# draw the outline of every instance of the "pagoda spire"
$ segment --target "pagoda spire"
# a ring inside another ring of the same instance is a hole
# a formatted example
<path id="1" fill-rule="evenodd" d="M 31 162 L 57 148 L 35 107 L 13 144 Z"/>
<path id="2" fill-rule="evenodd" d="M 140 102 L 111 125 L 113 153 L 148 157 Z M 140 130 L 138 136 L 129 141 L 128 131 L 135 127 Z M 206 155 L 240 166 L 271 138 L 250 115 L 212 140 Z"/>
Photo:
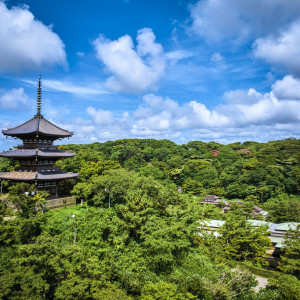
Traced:
<path id="1" fill-rule="evenodd" d="M 41 86 L 41 75 L 39 75 L 39 80 L 37 92 L 37 115 L 39 115 L 40 117 L 41 113 L 41 93 L 42 95 Z"/>

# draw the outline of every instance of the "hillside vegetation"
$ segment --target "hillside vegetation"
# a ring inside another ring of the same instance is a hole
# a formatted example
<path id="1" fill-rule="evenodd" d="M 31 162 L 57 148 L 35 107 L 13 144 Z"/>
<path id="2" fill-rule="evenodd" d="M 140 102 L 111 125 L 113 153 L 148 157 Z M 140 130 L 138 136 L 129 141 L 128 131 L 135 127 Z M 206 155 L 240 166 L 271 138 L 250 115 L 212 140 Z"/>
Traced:
<path id="1" fill-rule="evenodd" d="M 299 203 L 300 173 L 300 140 L 290 139 L 265 143 L 248 142 L 223 145 L 213 142 L 206 143 L 198 141 L 190 142 L 185 145 L 179 145 L 167 140 L 129 139 L 103 143 L 95 143 L 87 145 L 71 145 L 61 146 L 62 149 L 77 152 L 77 157 L 60 161 L 59 165 L 64 171 L 80 172 L 80 181 L 73 190 L 77 197 L 88 201 L 94 205 L 102 205 L 101 199 L 108 198 L 104 188 L 111 189 L 112 201 L 119 201 L 119 197 L 114 197 L 116 182 L 125 181 L 120 177 L 132 177 L 128 173 L 153 179 L 161 184 L 174 190 L 181 187 L 184 193 L 201 197 L 210 193 L 227 199 L 241 199 L 261 206 L 270 212 L 270 220 L 274 222 L 295 221 L 300 221 L 300 213 L 295 215 Z M 118 178 L 106 171 L 121 168 L 123 172 L 114 172 Z M 68 193 L 67 183 L 62 188 L 62 193 Z"/>
<path id="2" fill-rule="evenodd" d="M 215 143 L 191 142 L 185 145 L 179 145 L 167 140 L 145 140 L 132 139 L 85 145 L 64 145 L 59 148 L 77 152 L 77 157 L 56 162 L 63 170 L 81 173 L 78 181 L 65 181 L 61 186 L 61 194 L 73 193 L 79 201 L 83 198 L 83 205 L 43 213 L 35 209 L 43 205 L 43 194 L 24 196 L 24 191 L 35 188 L 25 184 L 19 184 L 9 188 L 9 199 L 17 206 L 16 219 L 4 220 L 3 216 L 13 213 L 0 201 L 0 299 L 154 299 L 263 299 L 300 299 L 299 268 L 300 263 L 299 230 L 291 231 L 287 237 L 285 252 L 267 287 L 254 293 L 255 278 L 248 270 L 250 265 L 260 268 L 266 264 L 266 251 L 272 247 L 263 227 L 254 228 L 246 221 L 248 208 L 254 204 L 258 204 L 270 212 L 268 217 L 271 222 L 300 221 L 299 202 L 299 177 L 300 141 L 293 139 L 264 143 L 249 142 L 224 145 Z M 246 205 L 233 207 L 228 213 L 221 215 L 220 209 L 210 205 L 199 206 L 202 195 L 213 194 L 229 199 L 243 199 Z M 199 221 L 212 218 L 225 218 L 227 224 L 220 228 L 218 237 L 199 229 Z M 13 168 L 14 163 L 3 159 L 0 162 L 0 172 Z M 177 191 L 180 186 L 184 192 Z"/>

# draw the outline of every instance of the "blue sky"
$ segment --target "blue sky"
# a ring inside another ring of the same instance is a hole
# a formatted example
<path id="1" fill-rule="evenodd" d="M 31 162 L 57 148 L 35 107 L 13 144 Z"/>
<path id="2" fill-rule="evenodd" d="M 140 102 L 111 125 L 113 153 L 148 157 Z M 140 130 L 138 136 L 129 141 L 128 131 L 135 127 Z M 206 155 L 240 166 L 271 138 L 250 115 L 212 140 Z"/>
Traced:
<path id="1" fill-rule="evenodd" d="M 194 140 L 228 143 L 249 140 L 262 142 L 300 136 L 300 1 L 288 0 L 203 0 L 197 1 L 155 0 L 85 0 L 44 0 L 0 1 L 0 129 L 13 127 L 31 118 L 36 112 L 36 91 L 38 76 L 42 74 L 43 96 L 42 113 L 47 119 L 64 128 L 74 131 L 74 136 L 67 143 L 86 143 L 127 138 L 144 138 L 169 139 L 181 144 Z M 0 136 L 0 150 L 13 146 L 17 142 Z"/>

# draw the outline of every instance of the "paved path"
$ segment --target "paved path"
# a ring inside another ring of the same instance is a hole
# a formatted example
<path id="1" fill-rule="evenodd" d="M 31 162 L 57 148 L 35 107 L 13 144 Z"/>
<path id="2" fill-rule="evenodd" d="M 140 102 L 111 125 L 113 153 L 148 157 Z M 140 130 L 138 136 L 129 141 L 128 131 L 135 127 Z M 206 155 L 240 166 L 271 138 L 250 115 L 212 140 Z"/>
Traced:
<path id="1" fill-rule="evenodd" d="M 254 275 L 257 281 L 258 281 L 258 285 L 254 288 L 254 291 L 259 291 L 260 288 L 264 288 L 266 287 L 268 283 L 268 279 L 266 278 L 255 275 Z"/>

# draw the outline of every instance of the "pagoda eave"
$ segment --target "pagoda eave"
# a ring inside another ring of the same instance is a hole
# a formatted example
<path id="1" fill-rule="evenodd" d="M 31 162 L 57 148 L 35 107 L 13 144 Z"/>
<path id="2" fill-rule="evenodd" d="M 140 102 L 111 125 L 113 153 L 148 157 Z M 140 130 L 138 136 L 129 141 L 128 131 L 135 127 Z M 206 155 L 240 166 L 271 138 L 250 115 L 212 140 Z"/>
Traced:
<path id="1" fill-rule="evenodd" d="M 78 177 L 80 175 L 77 173 L 73 173 L 69 172 L 67 173 L 61 172 L 57 174 L 38 173 L 37 177 L 37 181 L 50 181 L 48 180 L 54 181 L 58 180 L 56 181 L 67 179 L 74 179 Z"/>
<path id="2" fill-rule="evenodd" d="M 29 135 L 51 137 L 55 137 L 55 139 L 61 139 L 70 137 L 75 133 L 71 132 L 70 133 L 65 135 L 51 134 L 45 132 L 39 131 L 33 131 L 21 133 L 11 133 L 3 131 L 2 130 L 3 135 L 8 136 L 12 136 L 10 137 L 21 139 Z"/>
<path id="3" fill-rule="evenodd" d="M 0 173 L 0 180 L 5 180 L 22 181 L 34 181 L 36 178 L 36 173 L 38 172 L 26 172 L 10 171 L 12 172 L 8 172 Z"/>
<path id="4" fill-rule="evenodd" d="M 77 154 L 71 152 L 61 151 L 63 150 L 51 151 L 45 151 L 37 149 L 20 149 L 16 150 L 6 151 L 0 153 L 0 157 L 13 158 L 17 158 L 15 159 L 22 158 L 38 157 L 49 158 L 54 158 L 58 159 L 63 158 L 68 158 L 73 157 Z"/>
<path id="5" fill-rule="evenodd" d="M 71 137 L 74 133 L 69 131 L 61 128 L 47 120 L 42 116 L 44 115 L 35 115 L 33 118 L 26 122 L 16 127 L 4 130 L 1 131 L 5 135 L 20 138 L 30 135 L 40 135 L 48 137 L 52 137 L 61 138 Z"/>
<path id="6" fill-rule="evenodd" d="M 79 175 L 78 173 L 54 172 L 30 172 L 14 171 L 10 171 L 12 172 L 8 172 L 0 173 L 0 180 L 24 181 L 31 182 L 38 181 L 36 182 L 51 181 L 58 181 L 66 179 L 73 179 L 78 177 Z"/>

